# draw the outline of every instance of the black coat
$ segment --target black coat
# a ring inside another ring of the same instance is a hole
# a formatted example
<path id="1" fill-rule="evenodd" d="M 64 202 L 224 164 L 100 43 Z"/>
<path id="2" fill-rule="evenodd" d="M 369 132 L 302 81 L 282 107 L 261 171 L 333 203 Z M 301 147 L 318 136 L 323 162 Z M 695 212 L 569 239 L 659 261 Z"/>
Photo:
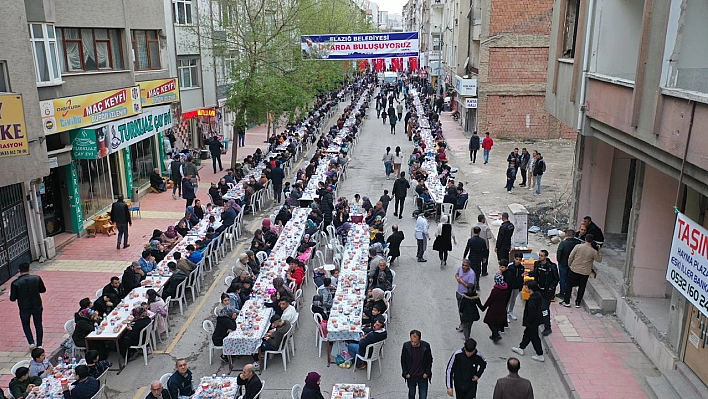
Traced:
<path id="1" fill-rule="evenodd" d="M 542 307 L 542 295 L 538 292 L 533 292 L 530 296 L 526 303 L 523 315 L 523 326 L 537 327 L 539 325 L 543 324 Z"/>
<path id="2" fill-rule="evenodd" d="M 428 380 L 432 380 L 432 368 L 433 358 L 431 349 L 428 342 L 420 340 L 420 346 L 422 350 L 421 363 L 423 373 L 428 375 Z M 401 355 L 401 359 L 402 375 L 404 379 L 407 374 L 409 374 L 412 367 L 412 345 L 410 341 L 403 343 Z"/>
<path id="3" fill-rule="evenodd" d="M 534 264 L 534 268 L 530 271 L 528 275 L 535 278 L 542 293 L 546 295 L 551 295 L 555 294 L 555 289 L 560 280 L 558 266 L 547 258 L 547 262 L 544 264 L 537 260 Z"/>
<path id="4" fill-rule="evenodd" d="M 131 218 L 130 211 L 128 206 L 125 202 L 121 201 L 117 201 L 112 204 L 111 211 L 111 222 L 118 224 L 127 224 L 131 222 Z"/>
<path id="5" fill-rule="evenodd" d="M 478 295 L 472 297 L 462 294 L 459 307 L 460 318 L 461 322 L 465 323 L 469 323 L 474 322 L 479 320 L 480 318 L 479 310 L 484 310 L 480 299 Z"/>
<path id="6" fill-rule="evenodd" d="M 400 245 L 404 238 L 404 233 L 401 231 L 396 231 L 389 236 L 387 240 L 389 251 L 389 256 L 394 257 L 401 257 L 400 249 Z"/>
<path id="7" fill-rule="evenodd" d="M 27 274 L 21 275 L 11 283 L 10 301 L 17 301 L 19 309 L 30 309 L 37 306 L 42 306 L 42 300 L 40 294 L 46 292 L 46 288 L 41 277 L 36 275 Z"/>
<path id="8" fill-rule="evenodd" d="M 214 345 L 217 346 L 222 346 L 224 338 L 229 334 L 228 330 L 236 330 L 236 322 L 231 317 L 223 316 L 217 317 L 214 333 L 211 338 Z"/>
<path id="9" fill-rule="evenodd" d="M 502 223 L 499 229 L 496 245 L 497 250 L 501 249 L 505 249 L 509 250 L 512 245 L 512 239 L 514 232 L 515 227 L 510 221 L 506 221 Z"/>
<path id="10" fill-rule="evenodd" d="M 111 296 L 111 295 L 115 296 L 118 300 L 119 301 L 123 299 L 129 293 L 125 289 L 122 284 L 123 283 L 119 284 L 118 288 L 114 288 L 110 283 L 103 287 L 102 295 L 106 295 Z"/>
<path id="11" fill-rule="evenodd" d="M 260 391 L 262 387 L 262 383 L 257 375 L 254 374 L 249 380 L 244 380 L 240 378 L 240 374 L 237 378 L 237 383 L 240 387 L 241 385 L 245 386 L 245 394 L 240 398 L 245 399 L 253 399 Z"/>
<path id="12" fill-rule="evenodd" d="M 406 197 L 408 189 L 410 188 L 410 183 L 403 177 L 402 177 L 395 180 L 392 190 L 392 195 L 395 197 L 402 198 Z"/>
<path id="13" fill-rule="evenodd" d="M 137 288 L 141 286 L 140 282 L 145 278 L 137 273 L 133 272 L 132 264 L 126 268 L 123 274 L 122 280 L 122 284 L 125 290 L 129 292 L 135 288 Z"/>
<path id="14" fill-rule="evenodd" d="M 196 197 L 194 185 L 192 183 L 190 179 L 184 178 L 182 180 L 182 198 L 185 199 L 195 199 Z"/>
<path id="15" fill-rule="evenodd" d="M 326 190 L 325 193 L 321 197 L 320 209 L 322 212 L 325 224 L 331 223 L 333 217 L 333 213 L 334 207 L 332 193 Z"/>
<path id="16" fill-rule="evenodd" d="M 304 386 L 301 394 L 300 399 L 324 399 L 323 395 L 319 389 L 315 389 L 308 386 Z"/>
<path id="17" fill-rule="evenodd" d="M 212 139 L 214 140 L 211 140 L 208 146 L 210 152 L 213 158 L 214 157 L 220 157 L 221 155 L 221 151 L 224 146 L 221 142 L 216 139 Z"/>
<path id="18" fill-rule="evenodd" d="M 481 262 L 488 254 L 488 250 L 486 242 L 484 239 L 478 236 L 472 236 L 467 242 L 463 257 L 470 259 L 473 263 L 477 262 Z"/>
<path id="19" fill-rule="evenodd" d="M 524 266 L 521 264 L 517 266 L 512 262 L 511 262 L 506 270 L 503 274 L 504 280 L 508 285 L 509 291 L 516 289 L 520 290 L 523 286 L 524 282 L 524 278 L 523 274 L 525 270 Z"/>

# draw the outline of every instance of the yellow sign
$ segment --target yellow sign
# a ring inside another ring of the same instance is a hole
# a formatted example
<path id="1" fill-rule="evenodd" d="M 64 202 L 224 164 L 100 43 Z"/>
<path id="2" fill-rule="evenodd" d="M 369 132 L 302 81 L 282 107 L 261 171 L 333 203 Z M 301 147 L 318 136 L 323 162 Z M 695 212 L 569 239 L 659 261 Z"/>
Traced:
<path id="1" fill-rule="evenodd" d="M 146 107 L 150 106 L 176 102 L 180 100 L 179 93 L 178 78 L 171 78 L 169 79 L 162 79 L 149 81 L 139 82 L 142 106 Z"/>
<path id="2" fill-rule="evenodd" d="M 20 94 L 0 94 L 0 157 L 23 155 L 29 155 L 29 149 L 26 128 L 22 98 Z"/>
<path id="3" fill-rule="evenodd" d="M 62 132 L 137 115 L 143 112 L 140 97 L 140 90 L 138 86 L 121 89 L 50 100 L 40 102 L 44 131 L 46 135 Z"/>

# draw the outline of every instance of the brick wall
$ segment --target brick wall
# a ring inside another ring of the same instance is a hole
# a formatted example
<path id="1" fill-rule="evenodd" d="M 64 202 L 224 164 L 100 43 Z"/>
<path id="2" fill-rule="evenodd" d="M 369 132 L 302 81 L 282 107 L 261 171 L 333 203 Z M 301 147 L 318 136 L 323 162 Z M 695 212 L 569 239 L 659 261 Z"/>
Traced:
<path id="1" fill-rule="evenodd" d="M 494 138 L 515 138 L 530 139 L 575 138 L 576 134 L 573 129 L 563 124 L 544 110 L 545 95 L 537 95 L 510 96 L 504 95 L 488 95 L 486 105 L 486 127 L 479 126 L 479 131 L 484 132 L 489 131 Z M 527 125 L 527 114 L 528 116 L 528 128 Z"/>
<path id="2" fill-rule="evenodd" d="M 504 0 L 493 0 L 491 7 L 491 21 L 489 31 L 491 35 L 502 33 L 539 34 L 549 35 L 551 31 L 551 27 L 553 0 L 516 0 L 512 1 Z"/>
<path id="3" fill-rule="evenodd" d="M 489 82 L 501 84 L 529 84 L 538 83 L 545 84 L 547 76 L 548 54 L 548 47 L 500 48 L 495 47 L 489 49 L 489 61 L 490 65 L 489 74 Z"/>

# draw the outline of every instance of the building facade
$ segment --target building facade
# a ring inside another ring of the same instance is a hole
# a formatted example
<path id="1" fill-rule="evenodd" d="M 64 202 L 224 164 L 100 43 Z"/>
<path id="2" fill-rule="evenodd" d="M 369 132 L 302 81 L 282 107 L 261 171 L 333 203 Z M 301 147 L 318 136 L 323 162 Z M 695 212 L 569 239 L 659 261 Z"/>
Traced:
<path id="1" fill-rule="evenodd" d="M 580 132 L 576 151 L 574 217 L 576 221 L 586 215 L 617 240 L 615 247 L 626 247 L 623 261 L 611 275 L 618 275 L 617 314 L 645 352 L 662 372 L 679 367 L 683 375 L 693 373 L 705 384 L 708 380 L 708 351 L 705 332 L 708 324 L 706 301 L 706 273 L 694 275 L 679 289 L 667 279 L 676 213 L 681 212 L 697 225 L 708 226 L 708 125 L 701 122 L 708 121 L 708 51 L 706 47 L 708 7 L 705 2 L 692 0 L 646 1 L 556 0 L 553 9 L 545 105 L 551 114 Z M 691 264 L 706 266 L 705 242 L 696 235 L 697 244 Z M 705 393 L 707 387 L 693 387 Z M 695 295 L 696 302 L 686 299 Z M 698 380 L 690 377 L 691 384 Z"/>

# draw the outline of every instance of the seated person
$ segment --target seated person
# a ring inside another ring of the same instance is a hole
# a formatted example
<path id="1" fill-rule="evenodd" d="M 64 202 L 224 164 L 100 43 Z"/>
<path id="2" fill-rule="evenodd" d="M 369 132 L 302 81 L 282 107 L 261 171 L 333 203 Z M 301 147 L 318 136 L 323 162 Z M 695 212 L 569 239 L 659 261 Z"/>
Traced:
<path id="1" fill-rule="evenodd" d="M 150 392 L 145 399 L 170 399 L 170 395 L 168 390 L 162 386 L 162 383 L 158 380 L 156 380 L 151 383 L 150 388 Z"/>
<path id="2" fill-rule="evenodd" d="M 30 361 L 29 368 L 29 372 L 30 376 L 38 376 L 44 378 L 50 376 L 54 373 L 54 369 L 52 365 L 47 357 L 44 348 L 36 348 L 32 350 L 31 355 L 32 359 Z"/>
<path id="3" fill-rule="evenodd" d="M 165 258 L 169 251 L 158 239 L 154 239 L 150 241 L 148 249 L 150 253 L 154 260 L 154 264 L 160 263 Z"/>
<path id="4" fill-rule="evenodd" d="M 385 320 L 383 316 L 382 306 L 376 304 L 372 309 L 372 317 L 369 321 L 362 324 L 362 332 L 367 333 L 373 331 L 373 324 L 378 320 Z"/>
<path id="5" fill-rule="evenodd" d="M 150 186 L 159 192 L 162 192 L 166 191 L 166 184 L 164 180 L 160 174 L 159 168 L 156 168 L 149 174 Z"/>
<path id="6" fill-rule="evenodd" d="M 94 301 L 92 309 L 97 311 L 101 315 L 110 313 L 120 301 L 115 294 L 109 293 L 102 293 L 102 295 Z"/>
<path id="7" fill-rule="evenodd" d="M 287 280 L 290 282 L 295 282 L 297 289 L 302 285 L 305 275 L 304 266 L 297 258 L 289 257 L 286 260 L 286 261 L 290 267 L 287 272 Z"/>
<path id="8" fill-rule="evenodd" d="M 363 321 L 372 319 L 372 310 L 374 306 L 380 306 L 384 313 L 388 308 L 388 304 L 386 300 L 384 291 L 379 288 L 369 289 L 369 294 L 364 304 L 364 308 L 362 318 Z"/>
<path id="9" fill-rule="evenodd" d="M 315 284 L 316 287 L 322 286 L 324 282 L 324 278 L 327 276 L 326 271 L 323 266 L 321 266 L 313 270 L 313 280 Z"/>
<path id="10" fill-rule="evenodd" d="M 428 188 L 425 188 L 422 194 L 420 194 L 420 198 L 422 199 L 424 204 L 427 204 L 432 203 L 432 198 L 430 195 Z"/>
<path id="11" fill-rule="evenodd" d="M 186 248 L 187 259 L 196 265 L 197 264 L 203 259 L 203 256 L 201 252 L 197 251 L 195 246 L 193 244 L 189 244 Z"/>
<path id="12" fill-rule="evenodd" d="M 177 268 L 188 274 L 197 268 L 196 264 L 187 259 L 182 256 L 181 252 L 175 251 L 173 254 L 174 259 L 176 262 Z"/>
<path id="13" fill-rule="evenodd" d="M 119 340 L 120 355 L 125 358 L 128 354 L 128 361 L 132 360 L 140 354 L 136 349 L 129 349 L 130 346 L 138 345 L 140 338 L 141 331 L 149 326 L 151 319 L 148 313 L 148 308 L 141 306 L 132 309 L 131 314 L 133 318 L 132 322 L 127 325 L 127 331 Z"/>
<path id="14" fill-rule="evenodd" d="M 77 365 L 75 371 L 77 380 L 70 385 L 72 385 L 71 390 L 67 380 L 66 384 L 62 384 L 64 399 L 91 399 L 100 389 L 100 382 L 95 378 L 89 375 L 89 368 L 85 365 Z"/>
<path id="15" fill-rule="evenodd" d="M 234 281 L 227 289 L 226 293 L 229 297 L 230 300 L 229 305 L 231 308 L 236 310 L 236 312 L 239 312 L 241 308 L 243 303 L 240 297 L 240 292 L 242 288 L 242 284 Z"/>
<path id="16" fill-rule="evenodd" d="M 163 299 L 170 297 L 174 299 L 176 295 L 177 286 L 189 276 L 182 269 L 177 269 L 177 264 L 173 261 L 168 262 L 168 270 L 172 273 L 171 277 L 165 287 L 164 287 L 162 295 Z"/>
<path id="17" fill-rule="evenodd" d="M 236 306 L 238 302 L 232 304 L 231 296 L 227 293 L 221 293 L 221 302 L 223 306 L 218 313 L 219 316 L 225 316 L 235 320 L 238 315 L 239 310 Z"/>
<path id="18" fill-rule="evenodd" d="M 224 315 L 220 313 L 216 320 L 216 324 L 211 338 L 212 342 L 216 346 L 223 346 L 223 341 L 226 336 L 237 328 L 236 322 L 232 317 Z"/>
<path id="19" fill-rule="evenodd" d="M 358 369 L 362 369 L 366 368 L 366 363 L 361 362 L 356 356 L 357 354 L 363 357 L 367 357 L 367 352 L 366 350 L 368 346 L 384 340 L 387 338 L 387 333 L 385 329 L 385 324 L 383 320 L 379 319 L 373 323 L 373 330 L 366 335 L 362 334 L 360 341 L 357 343 L 352 343 L 348 344 L 348 350 L 352 358 L 356 359 L 356 366 Z"/>
<path id="20" fill-rule="evenodd" d="M 322 305 L 328 312 L 332 308 L 334 295 L 336 288 L 335 286 L 332 286 L 332 280 L 328 277 L 324 277 L 322 285 L 317 288 L 317 295 L 322 296 Z"/>
<path id="21" fill-rule="evenodd" d="M 224 178 L 221 178 L 219 182 L 216 186 L 216 187 L 219 191 L 222 197 L 224 195 L 228 192 L 229 189 L 229 186 Z"/>
<path id="22" fill-rule="evenodd" d="M 328 310 L 324 308 L 322 301 L 322 297 L 319 295 L 315 295 L 314 297 L 313 295 L 313 300 L 311 306 L 311 310 L 313 314 L 319 314 L 321 315 L 323 320 L 328 320 L 329 316 L 329 314 Z"/>
<path id="23" fill-rule="evenodd" d="M 189 230 L 190 230 L 185 219 L 181 219 L 178 223 L 175 229 L 179 236 L 183 237 L 189 234 Z"/>
<path id="24" fill-rule="evenodd" d="M 223 206 L 224 204 L 224 200 L 223 200 L 221 191 L 218 187 L 216 183 L 212 182 L 208 192 L 211 198 L 211 203 L 218 206 Z"/>
<path id="25" fill-rule="evenodd" d="M 15 371 L 15 375 L 9 383 L 9 393 L 16 399 L 25 399 L 32 390 L 33 387 L 40 387 L 42 384 L 42 378 L 38 376 L 30 376 L 28 367 L 20 367 Z"/>
<path id="26" fill-rule="evenodd" d="M 255 366 L 259 368 L 262 362 L 265 351 L 271 351 L 278 350 L 283 340 L 290 329 L 290 325 L 286 320 L 282 320 L 280 316 L 276 314 L 271 317 L 271 325 L 269 330 L 264 336 L 262 344 L 258 353 L 258 361 Z"/>
<path id="27" fill-rule="evenodd" d="M 468 202 L 467 201 L 469 197 L 468 193 L 465 191 L 461 185 L 458 185 L 456 189 L 457 193 L 457 196 L 455 205 L 455 209 L 459 210 L 464 208 L 465 202 Z M 458 215 L 459 217 L 459 213 L 458 211 Z M 458 183 L 461 184 L 463 183 Z"/>
<path id="28" fill-rule="evenodd" d="M 156 261 L 150 249 L 147 249 L 142 252 L 141 257 L 138 261 L 141 269 L 145 275 L 153 271 L 156 267 Z"/>
<path id="29" fill-rule="evenodd" d="M 114 295 L 118 302 L 124 298 L 130 291 L 126 291 L 121 282 L 120 277 L 114 276 L 110 278 L 110 283 L 106 285 L 103 289 L 103 295 Z"/>
<path id="30" fill-rule="evenodd" d="M 176 244 L 182 240 L 182 235 L 176 231 L 175 226 L 169 226 L 167 230 L 160 236 L 162 244 L 167 251 L 171 250 Z"/>
<path id="31" fill-rule="evenodd" d="M 79 311 L 75 316 L 75 328 L 71 338 L 76 347 L 83 347 L 87 344 L 86 337 L 87 336 L 94 331 L 94 323 L 100 323 L 101 319 L 100 315 L 94 310 L 86 308 Z M 89 347 L 86 349 L 93 349 L 97 351 L 102 359 L 107 359 L 108 355 L 107 349 L 104 343 L 100 341 L 89 340 L 88 343 Z"/>
<path id="32" fill-rule="evenodd" d="M 95 350 L 90 350 L 86 352 L 85 359 L 86 366 L 89 368 L 89 375 L 97 379 L 107 370 L 112 366 L 111 362 L 107 360 L 100 360 L 99 352 Z"/>
<path id="33" fill-rule="evenodd" d="M 248 364 L 244 366 L 243 370 L 237 377 L 237 386 L 245 386 L 245 393 L 238 399 L 252 399 L 256 397 L 260 392 L 263 386 L 258 376 L 255 372 L 255 368 L 253 364 Z"/>
<path id="34" fill-rule="evenodd" d="M 281 312 L 280 314 L 282 319 L 292 325 L 297 321 L 298 317 L 298 313 L 294 306 L 291 305 L 287 298 L 281 298 L 279 301 L 279 305 Z"/>
<path id="35" fill-rule="evenodd" d="M 176 370 L 168 380 L 167 387 L 169 392 L 170 398 L 174 399 L 182 396 L 187 397 L 193 396 L 195 392 L 194 390 L 192 378 L 192 372 L 188 369 L 188 365 L 186 360 L 182 358 L 176 361 Z"/>
<path id="36" fill-rule="evenodd" d="M 197 217 L 200 220 L 204 219 L 205 215 L 205 211 L 200 199 L 196 199 L 195 198 L 193 208 L 194 206 L 194 213 Z"/>
<path id="37" fill-rule="evenodd" d="M 373 272 L 373 277 L 369 279 L 369 283 L 373 288 L 378 288 L 384 291 L 389 291 L 392 289 L 393 275 L 390 268 L 385 260 L 380 260 L 377 268 Z"/>
<path id="38" fill-rule="evenodd" d="M 133 261 L 131 265 L 127 266 L 126 270 L 124 272 L 121 280 L 123 285 L 125 289 L 128 293 L 132 290 L 141 286 L 146 276 L 141 267 L 141 264 L 137 261 Z"/>

